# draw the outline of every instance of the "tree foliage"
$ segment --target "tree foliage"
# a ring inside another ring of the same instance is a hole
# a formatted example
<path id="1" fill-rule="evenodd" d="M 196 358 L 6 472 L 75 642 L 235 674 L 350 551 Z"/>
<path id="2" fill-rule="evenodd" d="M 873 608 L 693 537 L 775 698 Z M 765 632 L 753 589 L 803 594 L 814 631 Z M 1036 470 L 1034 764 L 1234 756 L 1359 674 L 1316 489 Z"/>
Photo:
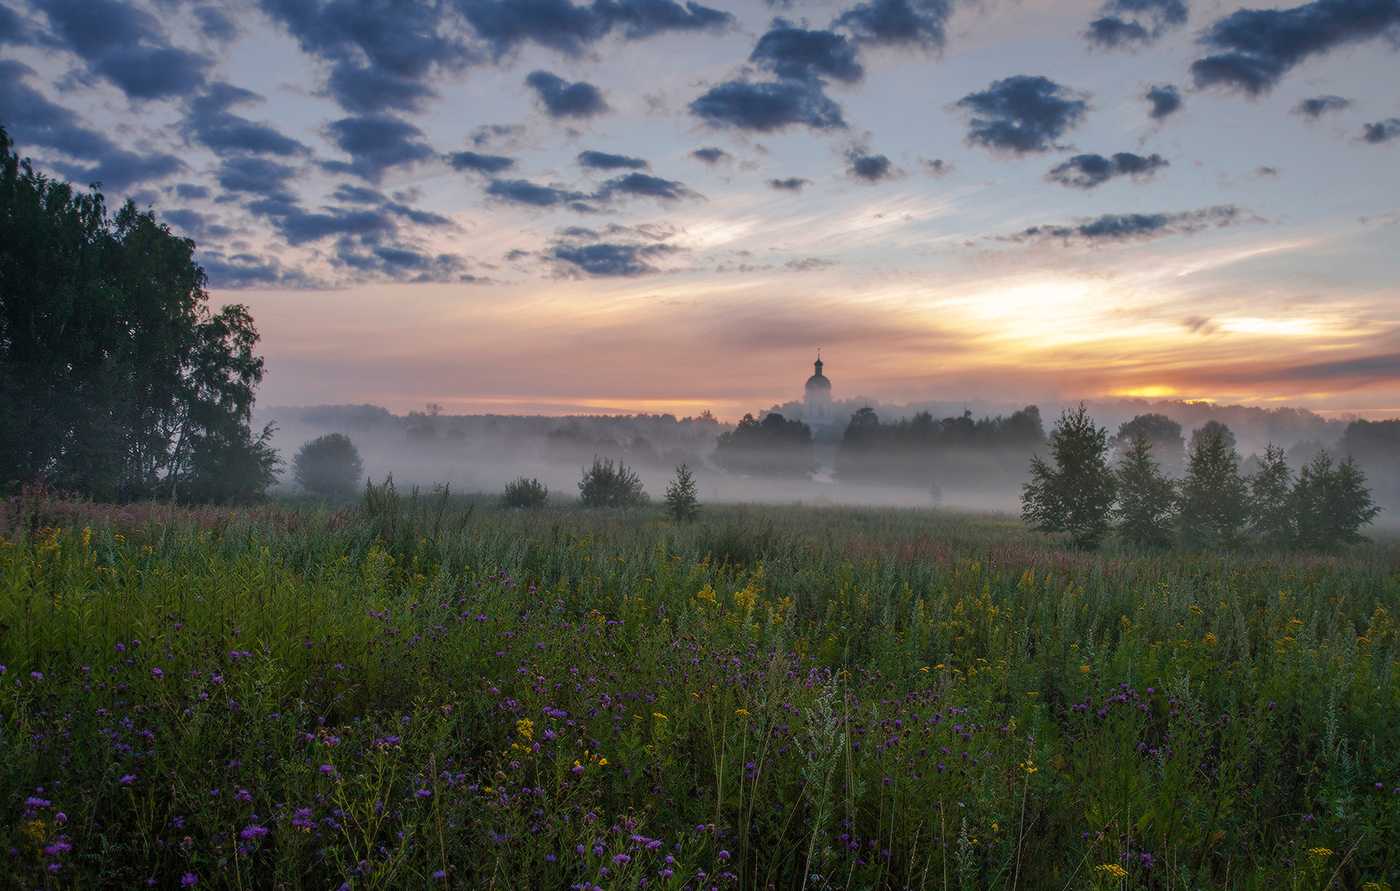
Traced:
<path id="1" fill-rule="evenodd" d="M 697 493 L 697 486 L 687 465 L 683 463 L 676 470 L 676 478 L 667 486 L 665 499 L 667 514 L 677 521 L 690 522 L 697 518 L 700 512 L 700 506 Z"/>
<path id="2" fill-rule="evenodd" d="M 1022 494 L 1023 518 L 1035 528 L 1047 532 L 1067 532 L 1072 546 L 1087 549 L 1097 547 L 1109 527 L 1110 513 L 1115 500 L 1116 480 L 1107 462 L 1107 430 L 1095 426 L 1082 402 L 1075 412 L 1064 411 L 1050 437 L 1049 447 L 1054 463 L 1053 468 L 1037 455 L 1031 461 L 1031 481 L 1024 485 Z"/>
<path id="3" fill-rule="evenodd" d="M 1186 478 L 1183 482 L 1179 526 L 1183 543 L 1189 547 L 1210 548 L 1228 546 L 1236 542 L 1240 531 L 1250 516 L 1249 492 L 1245 481 L 1238 471 L 1239 457 L 1233 447 L 1234 435 L 1222 424 L 1212 429 L 1211 422 L 1193 434 Z"/>
<path id="4" fill-rule="evenodd" d="M 629 509 L 643 506 L 649 502 L 649 497 L 644 491 L 640 479 L 636 473 L 630 470 L 620 461 L 614 466 L 612 459 L 600 459 L 595 456 L 591 470 L 586 468 L 579 484 L 580 496 L 583 506 L 587 508 L 612 508 Z"/>
<path id="5" fill-rule="evenodd" d="M 1164 473 L 1160 463 L 1153 455 L 1151 442 L 1143 432 L 1138 432 L 1125 452 L 1116 472 L 1118 500 L 1115 514 L 1118 519 L 1118 533 L 1123 540 L 1139 547 L 1163 548 L 1171 545 L 1174 529 L 1177 487 Z"/>
<path id="6" fill-rule="evenodd" d="M 798 420 L 789 420 L 774 411 L 760 421 L 747 413 L 734 430 L 720 435 L 716 442 L 715 462 L 727 472 L 737 475 L 762 475 L 780 477 L 808 477 L 818 468 L 810 426 Z"/>
<path id="7" fill-rule="evenodd" d="M 532 477 L 528 479 L 522 476 L 506 485 L 500 500 L 501 507 L 524 509 L 536 509 L 545 506 L 548 502 L 548 488 Z"/>
<path id="8" fill-rule="evenodd" d="M 1295 523 L 1296 542 L 1299 547 L 1312 550 L 1325 550 L 1362 540 L 1359 530 L 1364 525 L 1370 524 L 1379 512 L 1366 488 L 1364 475 L 1350 457 L 1334 468 L 1331 457 L 1322 451 L 1301 471 L 1290 498 Z"/>
<path id="9" fill-rule="evenodd" d="M 355 494 L 359 487 L 363 472 L 363 464 L 357 449 L 349 437 L 341 433 L 330 433 L 305 443 L 293 458 L 292 469 L 295 481 L 306 490 L 315 494 L 333 496 L 347 496 Z"/>
<path id="10" fill-rule="evenodd" d="M 1141 414 L 1121 424 L 1116 434 L 1109 442 L 1111 449 L 1120 454 L 1125 455 L 1139 435 L 1145 438 L 1152 456 L 1158 462 L 1164 474 L 1177 478 L 1185 468 L 1186 451 L 1181 424 L 1161 413 Z"/>
<path id="11" fill-rule="evenodd" d="M 175 236 L 149 212 L 139 212 L 130 200 L 110 217 L 100 192 L 77 192 L 68 184 L 50 180 L 18 157 L 7 134 L 0 127 L 0 418 L 0 483 L 44 477 L 59 487 L 99 498 L 124 500 L 153 496 L 222 501 L 255 497 L 274 481 L 279 460 L 269 444 L 271 428 L 255 435 L 249 428 L 254 391 L 263 376 L 263 361 L 252 353 L 259 337 L 244 306 L 226 306 L 216 314 L 208 309 L 204 271 L 193 260 L 194 242 Z"/>
<path id="12" fill-rule="evenodd" d="M 1295 520 L 1291 495 L 1292 475 L 1285 461 L 1284 449 L 1269 443 L 1256 471 L 1248 477 L 1250 512 L 1250 530 L 1267 544 L 1286 545 L 1292 543 L 1295 536 Z"/>

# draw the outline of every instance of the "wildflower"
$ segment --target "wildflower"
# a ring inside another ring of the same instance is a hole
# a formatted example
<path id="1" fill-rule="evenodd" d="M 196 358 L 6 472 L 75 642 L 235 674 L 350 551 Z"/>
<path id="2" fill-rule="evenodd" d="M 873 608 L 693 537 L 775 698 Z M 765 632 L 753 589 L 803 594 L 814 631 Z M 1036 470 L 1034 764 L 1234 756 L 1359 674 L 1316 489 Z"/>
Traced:
<path id="1" fill-rule="evenodd" d="M 1089 673 L 1091 669 L 1089 665 L 1081 665 L 1079 669 L 1081 673 Z"/>
<path id="2" fill-rule="evenodd" d="M 181 887 L 186 888 L 192 887 L 197 883 L 198 879 L 197 876 L 192 873 L 185 873 L 181 879 Z"/>
<path id="3" fill-rule="evenodd" d="M 1098 871 L 1119 879 L 1126 877 L 1127 871 L 1122 867 L 1117 864 L 1109 863 L 1100 865 L 1095 868 Z"/>
<path id="4" fill-rule="evenodd" d="M 128 774 L 120 778 L 119 783 L 123 785 L 128 785 L 136 779 L 136 775 L 132 774 Z"/>
<path id="5" fill-rule="evenodd" d="M 1333 855 L 1333 851 L 1324 847 L 1317 847 L 1309 849 L 1309 853 L 1318 857 L 1325 857 Z"/>
<path id="6" fill-rule="evenodd" d="M 446 871 L 442 870 L 436 870 L 433 874 L 433 878 L 440 880 L 444 880 L 447 875 Z"/>
<path id="7" fill-rule="evenodd" d="M 268 835 L 268 829 L 264 827 L 254 824 L 241 831 L 240 837 L 246 840 L 251 840 Z"/>

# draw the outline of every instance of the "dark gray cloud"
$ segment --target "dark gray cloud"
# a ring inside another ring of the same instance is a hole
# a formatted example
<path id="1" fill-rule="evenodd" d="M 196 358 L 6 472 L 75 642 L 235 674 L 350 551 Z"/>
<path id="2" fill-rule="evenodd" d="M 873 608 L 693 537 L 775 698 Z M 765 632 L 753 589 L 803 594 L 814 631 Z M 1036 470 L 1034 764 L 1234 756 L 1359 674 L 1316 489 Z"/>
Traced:
<path id="1" fill-rule="evenodd" d="M 1271 166 L 1262 165 L 1255 168 L 1252 172 L 1252 177 L 1256 179 L 1273 178 L 1279 178 L 1281 174 L 1279 169 Z"/>
<path id="2" fill-rule="evenodd" d="M 924 159 L 920 158 L 925 172 L 930 176 L 934 178 L 941 178 L 952 172 L 954 168 L 950 165 L 940 159 Z"/>
<path id="3" fill-rule="evenodd" d="M 617 195 L 656 198 L 664 202 L 699 197 L 681 183 L 642 173 L 636 172 L 612 179 L 603 184 L 594 199 L 605 202 Z"/>
<path id="4" fill-rule="evenodd" d="M 1149 112 L 1149 117 L 1157 121 L 1162 121 L 1182 108 L 1183 102 L 1179 89 L 1172 85 L 1161 85 L 1150 88 L 1144 96 L 1145 100 L 1151 103 L 1152 107 Z"/>
<path id="5" fill-rule="evenodd" d="M 341 183 L 331 195 L 337 200 L 345 203 L 381 205 L 387 201 L 386 197 L 377 190 L 346 183 Z"/>
<path id="6" fill-rule="evenodd" d="M 0 119 L 13 139 L 22 145 L 40 145 L 55 149 L 79 162 L 56 162 L 55 167 L 66 176 L 83 184 L 99 182 L 108 188 L 123 190 L 139 183 L 160 179 L 188 168 L 180 158 L 161 152 L 131 152 L 116 145 L 103 133 L 88 126 L 71 110 L 51 102 L 27 83 L 28 78 L 36 72 L 18 61 L 0 59 Z"/>
<path id="7" fill-rule="evenodd" d="M 1121 152 L 1108 157 L 1096 154 L 1080 154 L 1051 168 L 1045 177 L 1047 181 L 1058 183 L 1067 187 L 1090 190 L 1113 178 L 1128 176 L 1137 181 L 1149 180 L 1157 170 L 1170 164 L 1156 153 L 1146 157 L 1130 153 Z"/>
<path id="8" fill-rule="evenodd" d="M 221 187 L 227 191 L 259 195 L 269 198 L 275 197 L 281 201 L 294 201 L 287 186 L 296 176 L 297 172 L 295 168 L 261 157 L 239 156 L 223 160 L 215 173 L 215 177 Z"/>
<path id="9" fill-rule="evenodd" d="M 1048 225 L 1031 227 L 1013 235 L 997 238 L 1003 241 L 1060 241 L 1064 243 L 1105 243 L 1152 240 L 1173 235 L 1188 235 L 1213 227 L 1224 227 L 1248 221 L 1248 211 L 1235 205 L 1219 205 L 1190 211 L 1155 213 L 1107 214 L 1072 225 Z"/>
<path id="10" fill-rule="evenodd" d="M 447 160 L 454 170 L 475 172 L 491 176 L 495 176 L 516 166 L 516 160 L 505 156 L 482 154 L 470 151 L 463 151 L 448 155 Z"/>
<path id="11" fill-rule="evenodd" d="M 708 165 L 713 165 L 729 159 L 732 157 L 728 152 L 716 147 L 704 147 L 691 152 L 691 156 Z"/>
<path id="12" fill-rule="evenodd" d="M 651 165 L 643 159 L 591 150 L 586 150 L 578 154 L 576 161 L 582 167 L 592 169 L 607 170 L 624 169 L 637 170 L 648 169 Z"/>
<path id="13" fill-rule="evenodd" d="M 258 0 L 263 10 L 291 34 L 304 52 L 330 63 L 329 92 L 345 110 L 357 114 L 371 114 L 392 110 L 418 110 L 438 95 L 433 85 L 435 78 L 485 60 L 451 25 L 456 20 L 450 4 L 432 0 L 396 0 L 392 2 L 363 2 L 359 0 Z"/>
<path id="14" fill-rule="evenodd" d="M 876 45 L 915 45 L 930 51 L 941 50 L 946 44 L 946 24 L 951 12 L 951 0 L 871 0 L 854 7 L 837 18 L 833 25 L 850 30 L 858 42 Z"/>
<path id="15" fill-rule="evenodd" d="M 143 100 L 185 95 L 198 91 L 204 84 L 209 61 L 199 55 L 170 45 L 157 19 L 145 11 L 119 0 L 48 0 L 42 6 L 56 37 L 86 63 L 90 71 L 114 83 L 133 99 Z"/>
<path id="16" fill-rule="evenodd" d="M 1023 154 L 1049 151 L 1059 137 L 1082 122 L 1088 109 L 1087 94 L 1064 87 L 1042 76 L 1020 75 L 993 82 L 986 91 L 970 94 L 957 102 L 955 107 L 969 113 L 970 121 L 967 144 L 986 148 L 994 153 Z"/>
<path id="17" fill-rule="evenodd" d="M 411 282 L 475 281 L 475 276 L 464 275 L 466 264 L 459 256 L 450 253 L 432 254 L 423 251 L 415 245 L 397 244 L 376 245 L 367 249 L 357 245 L 352 238 L 337 243 L 333 263 L 353 270 L 362 277 L 379 278 Z"/>
<path id="18" fill-rule="evenodd" d="M 513 53 L 526 43 L 533 43 L 574 57 L 607 35 L 618 32 L 628 39 L 638 40 L 669 32 L 723 32 L 733 27 L 736 19 L 728 13 L 692 2 L 682 5 L 671 0 L 597 0 L 588 6 L 577 6 L 567 0 L 459 0 L 455 5 L 498 60 Z"/>
<path id="19" fill-rule="evenodd" d="M 848 174 L 857 181 L 873 184 L 888 179 L 897 178 L 901 175 L 885 155 L 875 155 L 860 151 L 847 152 Z"/>
<path id="20" fill-rule="evenodd" d="M 861 82 L 865 72 L 857 57 L 856 47 L 844 36 L 831 31 L 813 31 L 797 27 L 782 19 L 775 19 L 770 28 L 759 40 L 749 60 L 771 71 L 779 77 L 800 80 L 827 78 L 849 84 Z"/>
<path id="21" fill-rule="evenodd" d="M 1150 45 L 1168 31 L 1186 24 L 1189 14 L 1184 0 L 1111 0 L 1099 9 L 1102 17 L 1090 23 L 1083 37 L 1095 48 L 1108 50 Z"/>
<path id="22" fill-rule="evenodd" d="M 814 130 L 844 129 L 846 125 L 840 107 L 823 92 L 820 84 L 808 81 L 751 82 L 742 80 L 733 80 L 717 85 L 689 104 L 690 112 L 713 126 L 725 126 L 757 132 L 770 132 L 782 130 L 794 125 L 802 125 Z"/>
<path id="23" fill-rule="evenodd" d="M 526 131 L 524 125 L 518 124 L 502 125 L 496 124 L 478 126 L 472 130 L 470 137 L 474 145 L 479 148 L 501 142 L 512 143 Z"/>
<path id="24" fill-rule="evenodd" d="M 206 273 L 211 287 L 235 289 L 277 286 L 303 286 L 315 284 L 298 271 L 285 271 L 275 258 L 266 258 L 248 253 L 239 253 L 228 255 L 217 249 L 201 248 L 196 257 Z"/>
<path id="25" fill-rule="evenodd" d="M 21 45 L 30 43 L 33 39 L 25 23 L 20 16 L 7 6 L 0 5 L 0 45 L 7 44 Z"/>
<path id="26" fill-rule="evenodd" d="M 208 239 L 219 239 L 226 238 L 232 234 L 232 229 L 210 221 L 206 215 L 189 209 L 162 210 L 159 215 L 161 220 L 174 226 L 198 243 L 203 242 Z"/>
<path id="27" fill-rule="evenodd" d="M 593 208 L 585 203 L 592 200 L 593 196 L 580 192 L 539 185 L 523 180 L 493 180 L 484 191 L 488 196 L 512 203 L 541 207 L 569 206 L 577 210 L 592 210 Z"/>
<path id="28" fill-rule="evenodd" d="M 549 72 L 538 70 L 528 75 L 525 84 L 534 90 L 541 107 L 552 117 L 589 119 L 610 110 L 597 86 L 581 81 L 571 83 Z"/>
<path id="29" fill-rule="evenodd" d="M 200 31 L 207 38 L 216 42 L 226 44 L 240 35 L 241 29 L 222 7 L 211 4 L 195 6 L 193 12 L 200 22 Z"/>
<path id="30" fill-rule="evenodd" d="M 766 184 L 771 188 L 778 191 L 788 191 L 796 193 L 800 193 L 804 187 L 811 184 L 811 181 L 804 178 L 794 177 L 783 179 L 769 179 Z"/>
<path id="31" fill-rule="evenodd" d="M 796 272 L 803 272 L 826 268 L 837 265 L 836 261 L 827 260 L 821 258 L 809 257 L 807 258 L 789 260 L 784 264 L 784 268 Z"/>
<path id="32" fill-rule="evenodd" d="M 1194 61 L 1191 69 L 1197 88 L 1219 86 L 1254 96 L 1270 91 L 1288 71 L 1312 55 L 1321 55 L 1341 47 L 1387 36 L 1393 44 L 1400 35 L 1400 0 L 1320 0 L 1290 9 L 1241 9 L 1214 22 L 1199 39 L 1200 44 L 1219 52 Z"/>
<path id="33" fill-rule="evenodd" d="M 183 200 L 202 200 L 207 199 L 210 195 L 210 191 L 207 187 L 188 183 L 181 183 L 176 185 L 175 190 L 175 195 Z"/>
<path id="34" fill-rule="evenodd" d="M 674 253 L 679 250 L 672 245 L 658 244 L 641 245 L 600 242 L 595 244 L 579 245 L 556 244 L 547 250 L 546 256 L 563 265 L 565 273 L 576 272 L 599 277 L 630 277 L 655 273 L 660 270 L 648 261 Z"/>
<path id="35" fill-rule="evenodd" d="M 1381 144 L 1389 142 L 1400 136 L 1400 118 L 1392 118 L 1374 123 L 1364 123 L 1362 137 L 1363 141 L 1370 144 Z"/>
<path id="36" fill-rule="evenodd" d="M 333 172 L 349 172 L 377 184 L 389 168 L 422 162 L 439 156 L 424 140 L 422 131 L 414 125 L 393 117 L 377 115 L 345 118 L 331 123 L 327 128 L 328 133 L 339 148 L 351 156 L 351 163 L 324 162 L 323 167 Z"/>
<path id="37" fill-rule="evenodd" d="M 340 64 L 334 67 L 327 82 L 327 89 L 341 107 L 355 114 L 374 114 L 392 110 L 399 111 L 423 112 L 438 95 L 435 89 L 419 80 L 382 69 Z"/>
<path id="38" fill-rule="evenodd" d="M 1323 114 L 1340 111 L 1350 107 L 1354 104 L 1351 100 L 1335 95 L 1323 95 L 1302 100 L 1289 111 L 1294 114 L 1313 120 L 1319 119 Z"/>
<path id="39" fill-rule="evenodd" d="M 205 94 L 191 101 L 189 113 L 181 124 L 186 133 L 219 155 L 247 152 L 287 157 L 309 153 L 307 147 L 296 140 L 283 135 L 276 127 L 267 123 L 255 123 L 228 111 L 231 107 L 260 104 L 265 101 L 261 95 L 224 83 L 214 83 Z"/>

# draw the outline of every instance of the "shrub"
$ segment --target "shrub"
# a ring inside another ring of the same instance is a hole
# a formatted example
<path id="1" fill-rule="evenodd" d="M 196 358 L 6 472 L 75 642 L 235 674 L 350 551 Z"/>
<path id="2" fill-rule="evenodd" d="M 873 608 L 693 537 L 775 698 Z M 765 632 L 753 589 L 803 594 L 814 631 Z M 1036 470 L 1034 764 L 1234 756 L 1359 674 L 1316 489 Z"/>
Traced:
<path id="1" fill-rule="evenodd" d="M 531 509 L 545 506 L 548 501 L 548 488 L 535 479 L 527 479 L 522 476 L 516 480 L 507 484 L 501 497 L 500 502 L 501 506 L 507 508 L 524 508 Z"/>
<path id="2" fill-rule="evenodd" d="M 629 470 L 619 461 L 615 468 L 611 459 L 600 459 L 595 456 L 592 469 L 585 469 L 583 477 L 579 484 L 581 501 L 586 508 L 618 508 L 627 509 L 641 507 L 649 502 L 649 498 L 643 490 L 641 481 L 635 472 Z"/>
<path id="3" fill-rule="evenodd" d="M 292 466 L 293 476 L 296 482 L 308 491 L 321 495 L 351 495 L 357 490 L 363 469 L 363 465 L 357 449 L 346 435 L 332 432 L 304 444 L 293 459 Z"/>
<path id="4" fill-rule="evenodd" d="M 666 513 L 677 521 L 691 522 L 699 515 L 700 507 L 697 495 L 697 487 L 687 466 L 684 462 L 677 470 L 676 478 L 666 489 Z"/>

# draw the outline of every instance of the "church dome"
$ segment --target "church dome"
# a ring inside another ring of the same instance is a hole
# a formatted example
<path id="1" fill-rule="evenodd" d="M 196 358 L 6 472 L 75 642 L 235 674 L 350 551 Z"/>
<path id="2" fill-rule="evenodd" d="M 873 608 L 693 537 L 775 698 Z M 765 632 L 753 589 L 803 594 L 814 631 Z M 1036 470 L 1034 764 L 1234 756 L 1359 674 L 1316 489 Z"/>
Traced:
<path id="1" fill-rule="evenodd" d="M 824 376 L 822 372 L 823 362 L 818 358 L 815 363 L 815 372 L 807 381 L 805 386 L 808 391 L 815 389 L 831 390 L 831 384 L 829 379 Z"/>

